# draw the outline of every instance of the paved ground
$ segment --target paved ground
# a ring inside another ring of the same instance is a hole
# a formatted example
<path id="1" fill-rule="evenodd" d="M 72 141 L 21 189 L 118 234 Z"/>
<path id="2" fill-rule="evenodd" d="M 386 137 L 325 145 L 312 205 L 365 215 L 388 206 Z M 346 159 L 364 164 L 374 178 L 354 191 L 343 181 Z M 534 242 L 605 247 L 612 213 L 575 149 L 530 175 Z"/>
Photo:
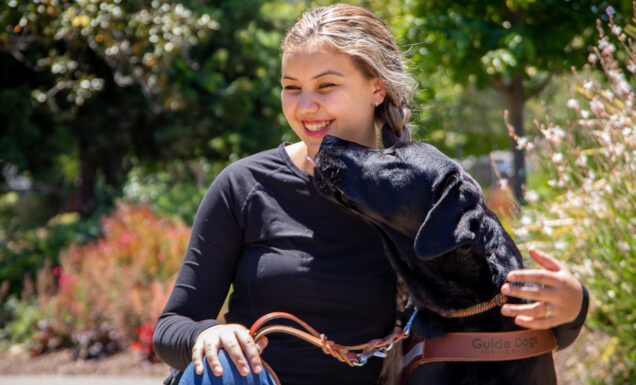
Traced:
<path id="1" fill-rule="evenodd" d="M 161 385 L 164 377 L 129 377 L 107 376 L 4 376 L 0 375 L 0 385 Z"/>

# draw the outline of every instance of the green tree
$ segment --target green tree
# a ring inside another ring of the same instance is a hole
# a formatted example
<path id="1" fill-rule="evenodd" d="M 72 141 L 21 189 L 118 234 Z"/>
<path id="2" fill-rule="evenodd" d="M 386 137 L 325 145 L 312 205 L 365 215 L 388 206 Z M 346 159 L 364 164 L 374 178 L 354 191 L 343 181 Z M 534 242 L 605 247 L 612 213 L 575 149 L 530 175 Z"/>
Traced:
<path id="1" fill-rule="evenodd" d="M 171 160 L 204 158 L 225 163 L 279 142 L 284 130 L 279 121 L 278 80 L 279 45 L 288 12 L 284 3 L 255 0 L 237 2 L 217 1 L 187 1 L 182 4 L 159 0 L 140 2 L 131 0 L 23 2 L 12 0 L 0 6 L 0 99 L 25 108 L 0 107 L 3 133 L 0 142 L 0 165 L 14 165 L 51 191 L 58 185 L 66 185 L 68 194 L 76 189 L 81 212 L 87 216 L 94 210 L 97 197 L 96 185 L 116 196 L 131 164 L 146 163 L 159 168 Z"/>
<path id="2" fill-rule="evenodd" d="M 577 66 L 585 62 L 590 44 L 594 35 L 592 26 L 596 18 L 605 17 L 603 13 L 609 2 L 575 0 L 547 0 L 543 1 L 525 0 L 500 0 L 494 1 L 460 0 L 450 2 L 437 0 L 408 0 L 404 12 L 404 36 L 408 44 L 412 44 L 415 64 L 425 72 L 441 72 L 454 82 L 465 85 L 471 83 L 480 88 L 492 86 L 504 97 L 509 113 L 509 119 L 517 136 L 525 136 L 524 121 L 524 107 L 526 102 L 539 94 L 556 74 L 573 65 Z M 511 146 L 514 153 L 514 191 L 517 198 L 522 200 L 522 186 L 525 182 L 524 152 L 511 141 Z M 631 10 L 631 1 L 621 0 L 615 5 L 619 11 Z"/>

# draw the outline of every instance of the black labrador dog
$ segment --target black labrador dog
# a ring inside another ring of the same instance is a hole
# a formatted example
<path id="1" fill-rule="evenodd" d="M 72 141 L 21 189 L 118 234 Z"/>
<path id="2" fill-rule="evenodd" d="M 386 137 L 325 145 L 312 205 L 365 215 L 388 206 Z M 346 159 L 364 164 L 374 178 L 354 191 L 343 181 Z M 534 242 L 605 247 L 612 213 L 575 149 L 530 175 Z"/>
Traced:
<path id="1" fill-rule="evenodd" d="M 461 166 L 430 145 L 416 142 L 398 143 L 384 150 L 373 149 L 331 136 L 326 136 L 315 159 L 314 182 L 322 195 L 336 202 L 376 227 L 382 237 L 390 263 L 405 285 L 412 303 L 420 309 L 412 333 L 428 339 L 450 332 L 465 331 L 491 332 L 517 330 L 512 318 L 501 316 L 499 307 L 467 317 L 448 318 L 444 315 L 453 310 L 467 308 L 494 298 L 499 293 L 509 271 L 524 267 L 521 254 L 494 214 L 485 204 L 480 187 Z M 466 362 L 439 362 L 420 365 L 409 375 L 408 384 L 557 384 L 552 355 L 548 354 L 512 361 Z"/>

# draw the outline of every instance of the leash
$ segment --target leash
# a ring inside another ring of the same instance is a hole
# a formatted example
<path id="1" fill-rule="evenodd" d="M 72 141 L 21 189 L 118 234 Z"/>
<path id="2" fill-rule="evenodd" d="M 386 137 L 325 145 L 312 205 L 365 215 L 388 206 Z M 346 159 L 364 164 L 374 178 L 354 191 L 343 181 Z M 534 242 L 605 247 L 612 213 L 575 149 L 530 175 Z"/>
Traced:
<path id="1" fill-rule="evenodd" d="M 354 345 L 340 345 L 328 339 L 325 335 L 320 333 L 303 321 L 296 317 L 288 313 L 280 312 L 275 312 L 269 313 L 261 317 L 254 323 L 250 329 L 250 334 L 256 342 L 266 335 L 272 333 L 281 333 L 294 336 L 321 348 L 324 353 L 332 356 L 350 366 L 362 366 L 366 364 L 369 358 L 374 356 L 379 357 L 386 357 L 388 353 L 393 347 L 396 342 L 406 339 L 410 334 L 410 330 L 417 314 L 417 308 L 416 308 L 404 328 L 389 335 L 383 338 L 375 339 L 364 344 Z M 277 319 L 286 319 L 291 320 L 303 327 L 303 330 L 288 326 L 279 325 L 263 326 L 267 323 Z M 276 384 L 280 385 L 280 381 L 269 365 L 263 361 L 264 365 L 273 378 Z"/>

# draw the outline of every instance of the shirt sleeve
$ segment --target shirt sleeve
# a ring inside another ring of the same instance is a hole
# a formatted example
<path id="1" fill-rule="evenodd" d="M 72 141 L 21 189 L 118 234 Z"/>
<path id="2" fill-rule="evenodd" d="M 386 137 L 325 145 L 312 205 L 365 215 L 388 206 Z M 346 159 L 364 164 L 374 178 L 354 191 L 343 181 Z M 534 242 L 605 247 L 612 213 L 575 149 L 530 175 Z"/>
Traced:
<path id="1" fill-rule="evenodd" d="M 560 325 L 552 329 L 554 333 L 558 346 L 558 350 L 562 350 L 569 346 L 575 341 L 579 334 L 586 319 L 589 306 L 589 293 L 585 286 L 582 285 L 583 293 L 583 298 L 580 312 L 576 318 L 571 322 Z"/>
<path id="2" fill-rule="evenodd" d="M 243 234 L 238 222 L 236 195 L 232 190 L 235 184 L 227 167 L 214 181 L 201 202 L 194 221 L 188 246 L 174 286 L 169 299 L 156 325 L 153 336 L 153 344 L 155 352 L 162 361 L 179 370 L 184 370 L 191 361 L 193 346 L 198 335 L 204 330 L 221 322 L 216 320 L 229 290 L 234 274 L 236 263 L 241 253 Z"/>

